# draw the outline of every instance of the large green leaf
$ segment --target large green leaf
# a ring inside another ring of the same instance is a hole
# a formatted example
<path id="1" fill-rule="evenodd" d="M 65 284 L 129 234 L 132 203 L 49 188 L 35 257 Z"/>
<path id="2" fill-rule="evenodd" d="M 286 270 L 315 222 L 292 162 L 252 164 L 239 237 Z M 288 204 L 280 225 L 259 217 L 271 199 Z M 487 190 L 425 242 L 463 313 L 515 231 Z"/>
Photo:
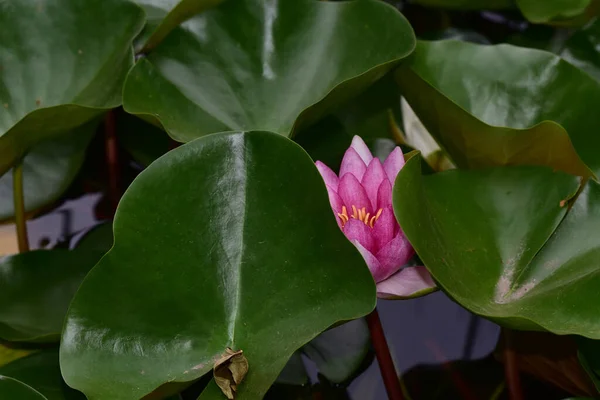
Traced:
<path id="1" fill-rule="evenodd" d="M 411 63 L 398 69 L 396 77 L 405 98 L 428 130 L 459 167 L 475 168 L 488 166 L 525 164 L 542 165 L 584 176 L 590 173 L 586 165 L 595 173 L 600 172 L 600 137 L 597 133 L 600 128 L 600 114 L 589 111 L 588 104 L 600 104 L 600 84 L 583 72 L 553 54 L 538 50 L 521 48 L 508 45 L 487 46 L 455 41 L 419 42 Z"/>
<path id="2" fill-rule="evenodd" d="M 57 342 L 61 333 L 64 317 L 70 302 L 84 277 L 100 257 L 102 253 L 83 251 L 52 250 L 48 251 L 34 251 L 0 258 L 0 339 L 19 342 Z"/>
<path id="3" fill-rule="evenodd" d="M 598 231 L 600 224 L 600 184 L 590 181 L 567 214 L 570 199 L 578 188 L 578 178 L 543 167 L 524 166 L 495 168 L 475 171 L 455 170 L 421 177 L 419 156 L 410 159 L 399 174 L 394 187 L 394 209 L 400 224 L 420 257 L 441 287 L 463 306 L 476 313 L 508 326 L 523 329 L 544 329 L 559 334 L 576 334 L 600 339 L 600 325 L 596 305 L 600 300 L 600 293 L 597 289 L 600 284 L 600 238 Z"/>
<path id="4" fill-rule="evenodd" d="M 114 221 L 115 244 L 85 280 L 72 303 L 66 320 L 61 346 L 61 368 L 67 383 L 95 399 L 138 399 L 167 382 L 188 382 L 208 373 L 227 347 L 243 351 L 250 365 L 250 372 L 240 387 L 238 399 L 261 398 L 295 351 L 337 321 L 356 318 L 369 312 L 375 305 L 375 286 L 361 256 L 340 231 L 332 214 L 323 182 L 309 156 L 291 141 L 274 133 L 250 132 L 211 135 L 175 149 L 153 163 L 140 174 L 123 196 Z"/>
<path id="5" fill-rule="evenodd" d="M 576 32 L 570 37 L 560 55 L 573 64 L 586 72 L 600 82 L 600 18 L 598 18 L 584 28 Z"/>
<path id="6" fill-rule="evenodd" d="M 29 386 L 12 378 L 6 377 L 0 375 L 0 397 L 4 399 L 32 400 L 48 400 L 47 398 Z"/>
<path id="7" fill-rule="evenodd" d="M 0 368 L 0 375 L 9 377 L 17 380 L 31 387 L 43 395 L 49 400 L 80 400 L 85 398 L 82 394 L 68 387 L 64 382 L 61 375 L 59 364 L 59 356 L 58 349 L 47 349 L 13 362 Z"/>
<path id="8" fill-rule="evenodd" d="M 140 60 L 128 75 L 124 90 L 124 107 L 129 113 L 156 116 L 174 139 L 185 142 L 212 132 L 260 129 L 290 135 L 294 129 L 314 122 L 331 110 L 336 105 L 361 92 L 390 70 L 413 50 L 415 43 L 414 33 L 405 18 L 391 6 L 377 0 L 363 0 L 350 2 L 236 0 L 225 2 L 215 9 L 204 12 L 175 29 L 148 57 Z"/>
<path id="9" fill-rule="evenodd" d="M 138 40 L 142 43 L 140 47 L 140 51 L 147 52 L 154 48 L 175 28 L 180 24 L 195 15 L 203 11 L 216 6 L 225 0 L 133 0 L 145 9 L 147 20 L 147 24 Z"/>
<path id="10" fill-rule="evenodd" d="M 75 177 L 84 161 L 86 149 L 92 138 L 98 123 L 92 122 L 58 138 L 48 139 L 34 146 L 23 160 L 23 178 L 25 210 L 28 214 L 51 204 L 58 199 L 69 186 Z M 12 173 L 7 173 L 0 178 L 0 221 L 14 217 L 13 184 Z"/>
<path id="11" fill-rule="evenodd" d="M 44 139 L 70 130 L 101 114 L 105 110 L 121 104 L 121 90 L 125 76 L 133 61 L 131 42 L 143 25 L 144 13 L 138 6 L 123 0 L 21 0 L 0 5 L 0 35 L 2 42 L 0 49 L 0 175 L 4 173 L 34 145 Z"/>

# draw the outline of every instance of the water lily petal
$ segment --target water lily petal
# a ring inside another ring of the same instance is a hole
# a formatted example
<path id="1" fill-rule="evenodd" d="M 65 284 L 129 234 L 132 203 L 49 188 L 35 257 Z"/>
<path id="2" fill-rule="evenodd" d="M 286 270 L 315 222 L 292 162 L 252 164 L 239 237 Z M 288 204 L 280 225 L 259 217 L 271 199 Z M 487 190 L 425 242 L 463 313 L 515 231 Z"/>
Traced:
<path id="1" fill-rule="evenodd" d="M 319 172 L 323 178 L 326 185 L 334 189 L 337 193 L 337 189 L 339 184 L 339 179 L 337 175 L 326 165 L 320 161 L 316 161 L 316 166 Z"/>
<path id="2" fill-rule="evenodd" d="M 339 227 L 342 229 L 341 220 L 339 216 L 337 214 L 342 212 L 342 208 L 344 204 L 340 196 L 328 185 L 326 186 L 329 198 L 330 204 L 332 208 L 334 214 Z"/>
<path id="3" fill-rule="evenodd" d="M 399 229 L 398 225 L 390 205 L 382 210 L 382 212 L 380 216 L 374 224 L 372 232 L 375 244 L 375 252 L 382 248 L 394 238 Z"/>
<path id="4" fill-rule="evenodd" d="M 384 162 L 383 167 L 392 185 L 394 184 L 396 177 L 398 173 L 404 165 L 405 163 L 404 157 L 402 151 L 400 147 L 396 147 L 388 156 Z"/>
<path id="5" fill-rule="evenodd" d="M 353 174 L 346 174 L 340 179 L 340 183 L 338 189 L 338 193 L 346 206 L 350 216 L 352 213 L 352 206 L 354 206 L 358 209 L 365 207 L 367 212 L 372 214 L 372 210 L 371 203 L 364 188 Z"/>
<path id="6" fill-rule="evenodd" d="M 366 171 L 367 167 L 365 163 L 357 152 L 354 148 L 350 147 L 345 153 L 340 167 L 339 177 L 342 178 L 349 173 L 353 175 L 360 181 L 363 177 Z"/>
<path id="7" fill-rule="evenodd" d="M 369 165 L 369 164 L 373 158 L 373 156 L 368 147 L 360 136 L 355 135 L 352 141 L 351 146 L 359 155 L 365 164 L 365 165 Z"/>
<path id="8" fill-rule="evenodd" d="M 395 273 L 407 263 L 414 254 L 414 250 L 409 241 L 405 237 L 403 233 L 399 233 L 390 241 L 380 249 L 379 249 L 375 255 L 381 265 L 380 275 L 374 276 L 376 282 L 379 282 L 387 278 Z"/>
<path id="9" fill-rule="evenodd" d="M 432 292 L 437 290 L 435 283 L 427 270 L 424 266 L 418 266 L 403 268 L 397 273 L 377 284 L 377 297 L 385 299 L 404 299 L 418 297 Z"/>
<path id="10" fill-rule="evenodd" d="M 392 206 L 392 185 L 388 179 L 384 179 L 378 189 L 377 198 L 377 209 L 383 209 Z"/>
<path id="11" fill-rule="evenodd" d="M 377 199 L 378 189 L 384 179 L 388 179 L 382 165 L 379 159 L 373 158 L 369 164 L 361 182 L 366 191 L 368 196 L 371 201 L 373 209 L 376 210 L 377 208 Z"/>
<path id="12" fill-rule="evenodd" d="M 343 231 L 347 238 L 352 242 L 358 242 L 360 245 L 371 253 L 374 251 L 374 242 L 373 237 L 371 233 L 371 228 L 366 225 L 361 221 L 356 219 L 351 218 L 344 226 Z"/>
<path id="13" fill-rule="evenodd" d="M 375 272 L 381 269 L 380 263 L 374 255 L 360 244 L 357 240 L 353 241 L 352 242 L 359 251 L 363 257 L 372 275 L 375 275 Z"/>

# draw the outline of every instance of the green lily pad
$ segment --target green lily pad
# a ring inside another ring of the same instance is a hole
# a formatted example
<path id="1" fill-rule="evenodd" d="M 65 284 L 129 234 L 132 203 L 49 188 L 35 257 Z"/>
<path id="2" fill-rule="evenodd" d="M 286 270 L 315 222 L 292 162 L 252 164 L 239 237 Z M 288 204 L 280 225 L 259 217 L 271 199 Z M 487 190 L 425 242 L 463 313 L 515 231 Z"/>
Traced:
<path id="1" fill-rule="evenodd" d="M 102 114 L 104 110 L 118 106 L 121 102 L 121 90 L 126 74 L 133 62 L 131 43 L 142 27 L 144 19 L 143 10 L 135 4 L 120 0 L 21 0 L 2 8 L 0 15 L 0 36 L 2 40 L 0 53 L 0 176 L 35 145 L 44 139 L 69 131 Z"/>
<path id="2" fill-rule="evenodd" d="M 23 178 L 25 209 L 26 213 L 32 213 L 57 201 L 67 189 L 77 174 L 83 163 L 86 154 L 86 150 L 93 136 L 97 126 L 97 122 L 91 122 L 60 137 L 46 140 L 34 146 L 23 160 Z M 14 217 L 13 184 L 13 178 L 12 173 L 7 173 L 0 178 L 0 220 L 5 220 Z"/>
<path id="3" fill-rule="evenodd" d="M 140 398 L 167 383 L 190 382 L 209 372 L 228 347 L 235 351 L 242 350 L 249 364 L 249 372 L 239 388 L 238 399 L 261 398 L 294 352 L 337 321 L 357 318 L 371 311 L 375 304 L 375 287 L 371 276 L 361 256 L 339 229 L 330 208 L 324 184 L 310 157 L 297 145 L 280 135 L 264 132 L 212 134 L 179 147 L 156 161 L 140 174 L 123 196 L 114 220 L 115 244 L 87 277 L 72 302 L 65 324 L 61 346 L 61 369 L 67 383 L 92 398 L 113 400 Z"/>
<path id="4" fill-rule="evenodd" d="M 598 81 L 600 81 L 600 18 L 597 18 L 582 29 L 577 31 L 570 37 L 560 55 L 569 62 L 586 72 Z"/>
<path id="5" fill-rule="evenodd" d="M 29 386 L 39 392 L 49 400 L 85 400 L 85 397 L 80 393 L 68 387 L 64 382 L 61 375 L 59 363 L 59 354 L 58 349 L 48 349 L 20 359 L 4 366 L 0 368 L 0 375 L 15 379 Z"/>
<path id="6" fill-rule="evenodd" d="M 51 250 L 45 251 L 39 250 L 0 258 L 0 339 L 15 342 L 58 342 L 62 328 L 64 317 L 70 302 L 79 285 L 88 272 L 100 258 L 100 253 L 83 251 Z"/>
<path id="7" fill-rule="evenodd" d="M 12 378 L 6 377 L 0 375 L 0 397 L 8 399 L 31 400 L 48 400 L 47 398 L 29 386 Z"/>
<path id="8" fill-rule="evenodd" d="M 455 41 L 420 42 L 411 61 L 397 70 L 396 79 L 406 99 L 424 125 L 457 166 L 464 168 L 477 168 L 504 165 L 543 165 L 582 176 L 600 172 L 600 137 L 596 133 L 600 120 L 600 115 L 589 111 L 587 105 L 600 103 L 600 83 L 567 62 L 548 52 L 505 45 L 487 46 Z"/>
<path id="9" fill-rule="evenodd" d="M 536 23 L 542 23 L 549 22 L 556 19 L 567 19 L 576 17 L 584 13 L 586 9 L 590 4 L 592 0 L 546 0 L 542 1 L 536 0 L 516 0 L 517 5 L 525 17 L 530 21 Z"/>
<path id="10" fill-rule="evenodd" d="M 183 22 L 195 15 L 216 6 L 225 0 L 134 0 L 146 11 L 147 19 L 147 23 L 140 37 L 137 41 L 143 44 L 138 48 L 142 52 L 148 52 L 154 48 L 175 28 Z"/>
<path id="11" fill-rule="evenodd" d="M 548 168 L 531 166 L 503 167 L 472 171 L 456 170 L 421 177 L 419 156 L 410 159 L 399 174 L 394 187 L 394 208 L 397 219 L 420 257 L 441 287 L 460 304 L 473 312 L 512 328 L 534 330 L 546 330 L 558 334 L 576 334 L 592 338 L 600 338 L 600 326 L 596 306 L 599 302 L 600 238 L 597 233 L 600 222 L 600 184 L 590 181 L 569 210 L 569 202 L 579 186 L 578 178 Z"/>
<path id="12" fill-rule="evenodd" d="M 311 0 L 268 2 L 261 0 L 227 1 L 189 20 L 176 29 L 146 58 L 139 60 L 128 76 L 124 90 L 124 109 L 131 113 L 156 117 L 175 140 L 186 142 L 207 134 L 216 132 L 261 129 L 289 136 L 297 129 L 315 122 L 341 103 L 360 93 L 393 68 L 414 49 L 415 39 L 412 29 L 404 17 L 391 6 L 376 0 L 344 2 L 323 2 Z"/>

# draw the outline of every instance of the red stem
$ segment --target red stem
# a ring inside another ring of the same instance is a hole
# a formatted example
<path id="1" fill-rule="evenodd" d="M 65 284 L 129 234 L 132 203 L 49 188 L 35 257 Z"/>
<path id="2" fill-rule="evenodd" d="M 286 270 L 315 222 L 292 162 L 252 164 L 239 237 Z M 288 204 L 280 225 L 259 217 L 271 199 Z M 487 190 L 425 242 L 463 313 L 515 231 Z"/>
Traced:
<path id="1" fill-rule="evenodd" d="M 404 397 L 396 371 L 386 340 L 377 309 L 374 309 L 366 318 L 370 332 L 372 342 L 380 368 L 381 373 L 388 396 L 389 400 L 403 400 Z"/>
<path id="2" fill-rule="evenodd" d="M 119 180 L 119 168 L 118 145 L 116 131 L 116 115 L 115 110 L 112 110 L 107 113 L 105 120 L 105 141 L 106 159 L 108 170 L 108 197 L 111 208 L 111 213 L 114 215 L 120 199 Z"/>
<path id="3" fill-rule="evenodd" d="M 517 357 L 513 345 L 513 334 L 511 330 L 507 329 L 503 329 L 503 335 L 505 340 L 504 357 L 504 366 L 505 378 L 507 385 L 510 400 L 524 400 L 517 363 Z"/>

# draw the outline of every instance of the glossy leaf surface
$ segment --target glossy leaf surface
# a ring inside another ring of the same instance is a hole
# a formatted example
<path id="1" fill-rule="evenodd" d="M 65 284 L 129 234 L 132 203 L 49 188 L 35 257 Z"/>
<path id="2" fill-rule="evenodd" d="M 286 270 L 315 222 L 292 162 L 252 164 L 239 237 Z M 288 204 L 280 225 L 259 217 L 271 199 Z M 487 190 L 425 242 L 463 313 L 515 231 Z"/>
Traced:
<path id="1" fill-rule="evenodd" d="M 106 109 L 118 106 L 121 102 L 121 91 L 125 76 L 133 61 L 131 42 L 143 26 L 144 12 L 135 4 L 121 0 L 23 0 L 0 5 L 0 36 L 2 40 L 0 51 L 0 164 L 0 175 L 5 172 L 34 145 L 42 140 L 71 130 L 99 115 Z"/>
<path id="2" fill-rule="evenodd" d="M 23 176 L 25 207 L 26 213 L 32 213 L 46 206 L 50 205 L 60 197 L 69 186 L 77 174 L 84 160 L 86 149 L 95 131 L 97 124 L 92 122 L 74 130 L 58 138 L 48 139 L 34 146 L 24 159 L 23 164 Z M 12 170 L 0 178 L 0 221 L 14 217 L 13 184 Z"/>
<path id="3" fill-rule="evenodd" d="M 0 397 L 8 399 L 31 400 L 48 400 L 47 398 L 29 386 L 12 378 L 0 376 Z"/>
<path id="4" fill-rule="evenodd" d="M 0 339 L 19 342 L 58 342 L 62 328 L 64 317 L 70 302 L 79 285 L 88 272 L 98 260 L 101 254 L 90 252 L 59 250 L 44 251 L 40 250 L 0 258 Z"/>
<path id="5" fill-rule="evenodd" d="M 115 245 L 85 280 L 72 303 L 66 322 L 61 347 L 61 368 L 67 383 L 95 399 L 138 399 L 167 382 L 186 382 L 194 380 L 211 370 L 215 361 L 230 347 L 235 351 L 242 350 L 250 365 L 249 373 L 239 388 L 238 399 L 254 399 L 263 396 L 293 353 L 336 321 L 356 318 L 369 312 L 375 305 L 375 286 L 361 255 L 341 232 L 331 212 L 324 184 L 311 159 L 299 146 L 275 133 L 251 132 L 212 135 L 192 142 L 171 151 L 144 170 L 123 196 L 114 221 Z M 214 394 L 219 400 L 222 395 L 218 388 Z"/>
<path id="6" fill-rule="evenodd" d="M 31 387 L 43 395 L 49 400 L 85 400 L 85 397 L 80 393 L 68 387 L 63 381 L 60 370 L 58 349 L 47 349 L 13 362 L 0 368 L 0 375 L 10 377 L 19 381 Z"/>
<path id="7" fill-rule="evenodd" d="M 293 129 L 312 124 L 342 102 L 361 92 L 382 76 L 413 50 L 415 43 L 414 33 L 405 18 L 392 7 L 380 1 L 370 0 L 346 2 L 237 0 L 224 3 L 191 19 L 176 29 L 146 58 L 139 61 L 129 74 L 124 91 L 124 107 L 129 113 L 156 116 L 174 139 L 185 142 L 212 132 L 261 129 L 291 136 Z"/>
<path id="8" fill-rule="evenodd" d="M 428 130 L 459 168 L 475 168 L 502 165 L 544 165 L 582 176 L 589 175 L 588 167 L 596 173 L 600 171 L 600 136 L 596 135 L 600 120 L 600 114 L 590 112 L 584 104 L 600 104 L 600 84 L 583 72 L 556 56 L 540 50 L 520 48 L 508 45 L 487 46 L 455 41 L 420 42 L 409 65 L 398 70 L 396 78 L 407 101 Z M 575 97 L 582 106 L 572 103 Z"/>
<path id="9" fill-rule="evenodd" d="M 421 177 L 420 156 L 411 158 L 398 176 L 394 189 L 394 209 L 400 224 L 422 260 L 441 287 L 458 302 L 470 310 L 507 326 L 522 329 L 544 329 L 559 334 L 577 334 L 595 338 L 600 338 L 600 326 L 595 305 L 600 299 L 598 274 L 600 239 L 597 232 L 600 221 L 600 186 L 591 180 L 567 214 L 568 202 L 578 188 L 578 178 L 542 167 L 508 167 L 471 171 L 457 170 Z"/>
<path id="10" fill-rule="evenodd" d="M 220 4 L 223 0 L 135 0 L 138 4 L 144 8 L 147 18 L 147 23 L 141 36 L 143 44 L 140 49 L 141 52 L 147 52 L 155 47 L 175 28 L 180 24 L 195 15 L 205 10 Z"/>

